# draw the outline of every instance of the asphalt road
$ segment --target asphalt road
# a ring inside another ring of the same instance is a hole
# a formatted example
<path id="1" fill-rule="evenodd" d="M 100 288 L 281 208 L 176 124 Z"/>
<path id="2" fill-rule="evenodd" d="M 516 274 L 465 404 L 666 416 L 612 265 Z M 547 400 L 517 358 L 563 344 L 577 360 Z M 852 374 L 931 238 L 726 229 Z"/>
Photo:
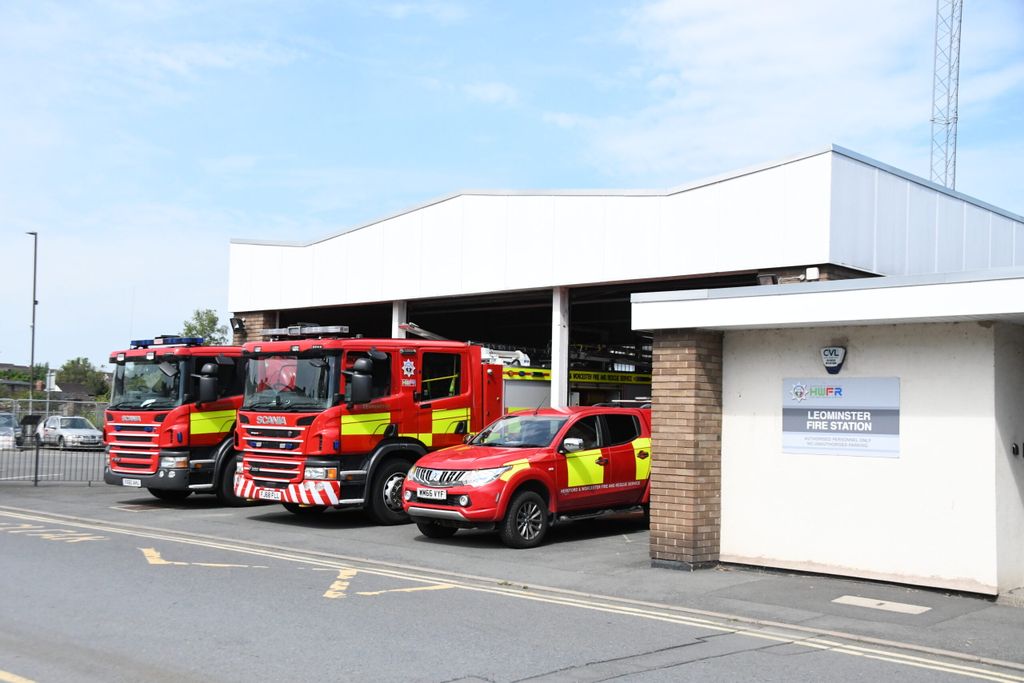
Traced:
<path id="1" fill-rule="evenodd" d="M 312 520 L 296 518 L 275 505 L 236 509 L 217 507 L 210 496 L 171 506 L 135 492 L 106 486 L 0 486 L 0 681 L 237 681 L 257 679 L 302 680 L 504 681 L 855 680 L 964 680 L 1024 681 L 1024 667 L 995 661 L 1018 652 L 1023 611 L 971 598 L 812 577 L 813 584 L 742 570 L 685 573 L 649 568 L 643 519 L 630 515 L 555 528 L 551 544 L 527 552 L 504 549 L 490 533 L 461 533 L 448 542 L 420 537 L 414 526 L 375 527 L 359 513 L 330 512 Z M 831 601 L 830 595 L 854 591 L 927 605 L 924 615 L 862 613 Z M 986 640 L 986 649 L 960 647 L 941 651 L 926 637 L 931 629 L 951 637 L 954 645 L 969 631 Z"/>

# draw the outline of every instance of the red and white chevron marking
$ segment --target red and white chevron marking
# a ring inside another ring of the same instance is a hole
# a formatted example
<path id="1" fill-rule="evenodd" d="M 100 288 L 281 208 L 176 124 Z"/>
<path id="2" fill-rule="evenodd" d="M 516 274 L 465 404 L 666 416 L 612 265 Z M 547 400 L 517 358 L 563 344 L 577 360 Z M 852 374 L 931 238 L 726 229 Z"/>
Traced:
<path id="1" fill-rule="evenodd" d="M 260 499 L 260 491 L 274 491 L 282 493 L 280 502 L 285 502 L 309 505 L 337 505 L 340 499 L 338 482 L 316 481 L 306 481 L 289 484 L 287 488 L 280 488 L 260 487 L 251 480 L 237 473 L 234 480 L 234 487 L 235 495 L 248 499 Z"/>

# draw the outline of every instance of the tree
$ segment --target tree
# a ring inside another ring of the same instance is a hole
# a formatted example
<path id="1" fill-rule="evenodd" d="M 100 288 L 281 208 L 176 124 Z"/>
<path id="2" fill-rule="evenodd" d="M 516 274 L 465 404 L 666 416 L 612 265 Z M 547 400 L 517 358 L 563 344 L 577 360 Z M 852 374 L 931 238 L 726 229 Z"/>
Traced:
<path id="1" fill-rule="evenodd" d="M 216 346 L 228 343 L 227 327 L 219 324 L 218 316 L 213 309 L 196 309 L 193 313 L 192 318 L 184 322 L 182 335 L 189 337 L 203 337 L 205 345 L 212 345 Z"/>
<path id="2" fill-rule="evenodd" d="M 84 385 L 91 396 L 102 396 L 106 394 L 109 388 L 107 383 L 105 374 L 94 366 L 86 357 L 78 357 L 66 361 L 57 372 L 56 380 L 58 385 L 63 382 Z"/>

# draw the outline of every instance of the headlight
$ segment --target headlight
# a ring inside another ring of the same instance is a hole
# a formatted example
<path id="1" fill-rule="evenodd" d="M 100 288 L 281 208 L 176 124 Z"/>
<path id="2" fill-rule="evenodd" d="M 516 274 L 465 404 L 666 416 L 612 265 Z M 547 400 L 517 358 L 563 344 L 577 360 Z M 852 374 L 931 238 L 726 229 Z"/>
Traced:
<path id="1" fill-rule="evenodd" d="M 335 467 L 305 467 L 305 479 L 310 480 L 337 480 L 338 476 L 338 469 Z"/>
<path id="2" fill-rule="evenodd" d="M 459 483 L 465 485 L 476 487 L 482 486 L 490 483 L 496 480 L 503 474 L 511 469 L 510 465 L 496 468 L 469 471 L 464 475 Z"/>
<path id="3" fill-rule="evenodd" d="M 188 467 L 188 456 L 164 456 L 160 458 L 160 468 L 177 469 L 183 469 Z"/>

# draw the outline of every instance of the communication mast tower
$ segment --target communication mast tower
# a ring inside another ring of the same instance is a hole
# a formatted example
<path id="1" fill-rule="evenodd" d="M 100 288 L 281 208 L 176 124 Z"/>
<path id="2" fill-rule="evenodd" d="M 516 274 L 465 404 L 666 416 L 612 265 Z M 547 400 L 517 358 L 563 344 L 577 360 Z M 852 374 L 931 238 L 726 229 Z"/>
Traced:
<path id="1" fill-rule="evenodd" d="M 956 152 L 960 41 L 962 9 L 962 0 L 936 0 L 936 25 L 934 55 L 933 100 L 931 127 L 931 181 L 955 190 Z"/>

